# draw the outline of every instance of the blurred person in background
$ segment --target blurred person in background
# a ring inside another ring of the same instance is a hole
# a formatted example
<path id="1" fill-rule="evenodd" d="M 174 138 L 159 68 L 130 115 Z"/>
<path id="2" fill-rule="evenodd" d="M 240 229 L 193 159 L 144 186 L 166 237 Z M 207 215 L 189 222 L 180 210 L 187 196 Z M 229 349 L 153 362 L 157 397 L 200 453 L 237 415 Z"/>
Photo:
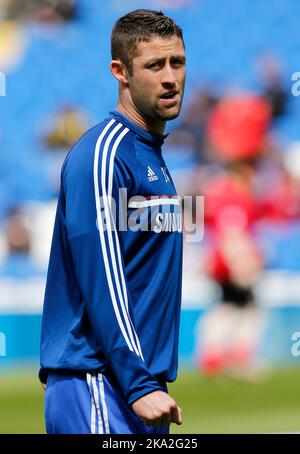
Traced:
<path id="1" fill-rule="evenodd" d="M 18 68 L 21 64 L 26 54 L 27 44 L 25 35 L 20 24 L 17 20 L 2 20 L 0 23 L 0 71 L 7 73 L 12 72 Z"/>
<path id="2" fill-rule="evenodd" d="M 68 150 L 87 130 L 90 124 L 90 121 L 85 113 L 75 106 L 71 105 L 68 105 L 63 107 L 54 115 L 53 120 L 47 121 L 48 131 L 45 132 L 43 139 L 45 146 L 49 151 L 64 150 Z"/>
<path id="3" fill-rule="evenodd" d="M 31 235 L 26 217 L 22 209 L 16 206 L 9 211 L 5 220 L 4 234 L 5 250 L 4 256 L 0 264 L 0 277 L 5 277 L 24 278 L 36 275 L 42 275 L 43 271 L 35 262 L 31 254 Z"/>
<path id="4" fill-rule="evenodd" d="M 13 20 L 17 19 L 21 17 L 24 11 L 27 4 L 27 0 L 2 0 L 0 4 L 0 19 L 3 20 Z"/>
<path id="5" fill-rule="evenodd" d="M 66 105 L 61 108 L 51 117 L 45 121 L 45 128 L 42 124 L 40 127 L 41 131 L 40 132 L 43 148 L 45 151 L 45 162 L 44 166 L 50 188 L 56 196 L 59 192 L 60 178 L 60 170 L 67 153 L 69 150 L 84 133 L 88 130 L 91 125 L 91 119 L 88 114 L 75 105 Z"/>
<path id="6" fill-rule="evenodd" d="M 299 163 L 300 151 L 299 142 L 292 142 L 283 150 L 278 150 L 274 149 L 271 154 L 267 154 L 261 162 L 260 171 L 258 177 L 258 191 L 260 195 L 259 201 L 260 205 L 260 218 L 256 225 L 257 238 L 264 253 L 265 259 L 265 265 L 267 270 L 287 270 L 291 273 L 300 270 L 300 194 L 300 161 Z"/>
<path id="7" fill-rule="evenodd" d="M 266 54 L 259 59 L 258 58 L 257 66 L 257 70 L 261 85 L 263 95 L 269 104 L 271 111 L 272 120 L 282 117 L 287 112 L 288 94 L 288 90 L 285 85 L 281 63 L 274 55 Z"/>
<path id="8" fill-rule="evenodd" d="M 196 89 L 193 97 L 188 105 L 182 121 L 176 129 L 176 139 L 177 141 L 179 136 L 182 140 L 177 142 L 191 146 L 197 161 L 197 162 L 201 164 L 206 161 L 205 153 L 206 143 L 206 134 L 205 132 L 207 119 L 211 110 L 216 104 L 218 100 L 210 87 L 205 87 L 197 90 Z M 175 138 L 171 139 L 175 141 Z"/>
<path id="9" fill-rule="evenodd" d="M 27 19 L 32 21 L 44 23 L 56 23 L 67 22 L 75 19 L 77 11 L 76 8 L 76 0 L 27 0 L 27 5 L 25 10 L 25 14 Z"/>
<path id="10" fill-rule="evenodd" d="M 68 21 L 74 19 L 76 15 L 76 0 L 2 0 L 1 2 L 0 11 L 2 18 L 8 20 L 30 20 L 38 22 L 53 22 L 51 23 Z"/>
<path id="11" fill-rule="evenodd" d="M 220 164 L 219 172 L 200 184 L 199 193 L 205 196 L 205 221 L 209 237 L 206 265 L 206 273 L 220 285 L 222 295 L 221 303 L 208 312 L 201 323 L 199 328 L 202 339 L 202 349 L 197 354 L 198 367 L 208 375 L 224 372 L 246 377 L 251 375 L 256 369 L 256 350 L 260 332 L 261 314 L 255 303 L 253 287 L 263 268 L 264 260 L 256 245 L 252 230 L 253 226 L 259 215 L 258 201 L 256 197 L 256 176 L 259 159 L 266 145 L 266 138 L 270 120 L 270 109 L 267 103 L 261 98 L 250 95 L 225 99 L 212 110 L 207 126 L 207 131 L 211 146 L 211 155 Z"/>
<path id="12" fill-rule="evenodd" d="M 23 25 L 25 21 L 40 23 L 56 24 L 66 22 L 76 18 L 76 0 L 4 0 L 0 6 L 0 71 L 7 73 L 12 72 L 17 69 L 21 64 L 26 55 L 26 52 L 29 45 L 28 40 L 28 35 L 24 29 Z"/>

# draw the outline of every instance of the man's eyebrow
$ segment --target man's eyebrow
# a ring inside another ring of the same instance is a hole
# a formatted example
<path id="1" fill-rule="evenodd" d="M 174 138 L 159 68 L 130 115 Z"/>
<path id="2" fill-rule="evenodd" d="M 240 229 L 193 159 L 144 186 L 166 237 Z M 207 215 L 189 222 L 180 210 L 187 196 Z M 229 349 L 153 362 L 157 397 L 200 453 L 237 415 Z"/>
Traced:
<path id="1" fill-rule="evenodd" d="M 145 62 L 146 65 L 154 63 L 160 63 L 166 60 L 166 58 L 164 57 L 158 58 L 160 57 L 154 57 L 152 58 L 151 58 Z"/>
<path id="2" fill-rule="evenodd" d="M 177 59 L 182 61 L 186 61 L 186 57 L 185 55 L 177 54 L 178 55 L 174 55 L 170 58 L 173 59 Z"/>
<path id="3" fill-rule="evenodd" d="M 152 57 L 154 58 L 151 58 L 145 62 L 145 65 L 150 65 L 154 63 L 161 63 L 165 61 L 166 59 L 166 57 L 160 57 L 162 58 L 156 57 Z M 180 61 L 185 61 L 186 59 L 185 55 L 181 55 L 177 54 L 179 55 L 172 55 L 170 58 L 170 60 L 175 59 L 182 60 Z"/>

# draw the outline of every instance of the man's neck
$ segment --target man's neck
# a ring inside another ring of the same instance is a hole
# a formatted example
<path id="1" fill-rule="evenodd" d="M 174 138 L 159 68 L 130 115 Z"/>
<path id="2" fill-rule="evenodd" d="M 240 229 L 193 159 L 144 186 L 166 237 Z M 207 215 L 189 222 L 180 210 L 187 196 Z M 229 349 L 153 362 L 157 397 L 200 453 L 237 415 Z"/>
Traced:
<path id="1" fill-rule="evenodd" d="M 123 103 L 119 100 L 117 107 L 117 111 L 123 114 L 139 126 L 153 134 L 162 135 L 164 134 L 165 125 L 164 121 L 156 121 L 146 118 L 134 109 L 129 107 L 125 107 Z"/>

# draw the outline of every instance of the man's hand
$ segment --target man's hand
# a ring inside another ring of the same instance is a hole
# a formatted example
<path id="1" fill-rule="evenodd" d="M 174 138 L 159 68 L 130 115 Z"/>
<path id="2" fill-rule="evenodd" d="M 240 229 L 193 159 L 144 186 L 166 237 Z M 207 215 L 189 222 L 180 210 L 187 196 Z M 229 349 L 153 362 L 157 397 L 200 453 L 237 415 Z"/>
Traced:
<path id="1" fill-rule="evenodd" d="M 46 384 L 42 383 L 41 384 L 44 391 L 46 390 Z"/>
<path id="2" fill-rule="evenodd" d="M 157 427 L 168 426 L 172 423 L 176 423 L 178 425 L 182 425 L 182 415 L 181 417 L 182 410 L 176 403 L 167 393 L 160 391 L 155 391 L 151 393 L 146 395 L 139 399 L 132 405 L 132 409 L 143 422 L 147 425 Z"/>

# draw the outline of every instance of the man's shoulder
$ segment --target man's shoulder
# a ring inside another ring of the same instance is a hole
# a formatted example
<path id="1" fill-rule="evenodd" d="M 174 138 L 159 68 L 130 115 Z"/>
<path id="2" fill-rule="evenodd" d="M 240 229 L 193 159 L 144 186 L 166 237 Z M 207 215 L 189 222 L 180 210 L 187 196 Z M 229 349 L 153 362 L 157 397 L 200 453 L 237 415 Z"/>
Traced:
<path id="1" fill-rule="evenodd" d="M 73 156 L 76 153 L 84 152 L 86 157 L 87 148 L 93 155 L 97 145 L 98 145 L 101 152 L 105 145 L 108 148 L 116 144 L 118 150 L 126 151 L 127 147 L 131 148 L 134 141 L 135 134 L 120 122 L 112 119 L 109 117 L 102 121 L 90 129 L 84 134 L 79 139 L 70 150 L 67 157 Z"/>
<path id="2" fill-rule="evenodd" d="M 84 134 L 79 139 L 73 146 L 68 153 L 65 159 L 62 169 L 62 174 L 69 170 L 84 172 L 85 168 L 91 170 L 94 164 L 96 154 L 98 154 L 99 163 L 103 158 L 104 153 L 107 159 L 111 156 L 113 150 L 114 160 L 124 164 L 132 160 L 135 146 L 135 134 L 120 122 L 112 119 L 109 117 L 102 121 L 90 129 Z"/>
<path id="3" fill-rule="evenodd" d="M 109 123 L 109 119 L 105 119 L 105 120 L 97 124 L 84 133 L 77 141 L 72 147 L 68 153 L 65 161 L 68 161 L 76 156 L 76 157 L 80 157 L 83 152 L 86 158 L 88 151 L 93 153 L 94 151 L 99 137 Z"/>

